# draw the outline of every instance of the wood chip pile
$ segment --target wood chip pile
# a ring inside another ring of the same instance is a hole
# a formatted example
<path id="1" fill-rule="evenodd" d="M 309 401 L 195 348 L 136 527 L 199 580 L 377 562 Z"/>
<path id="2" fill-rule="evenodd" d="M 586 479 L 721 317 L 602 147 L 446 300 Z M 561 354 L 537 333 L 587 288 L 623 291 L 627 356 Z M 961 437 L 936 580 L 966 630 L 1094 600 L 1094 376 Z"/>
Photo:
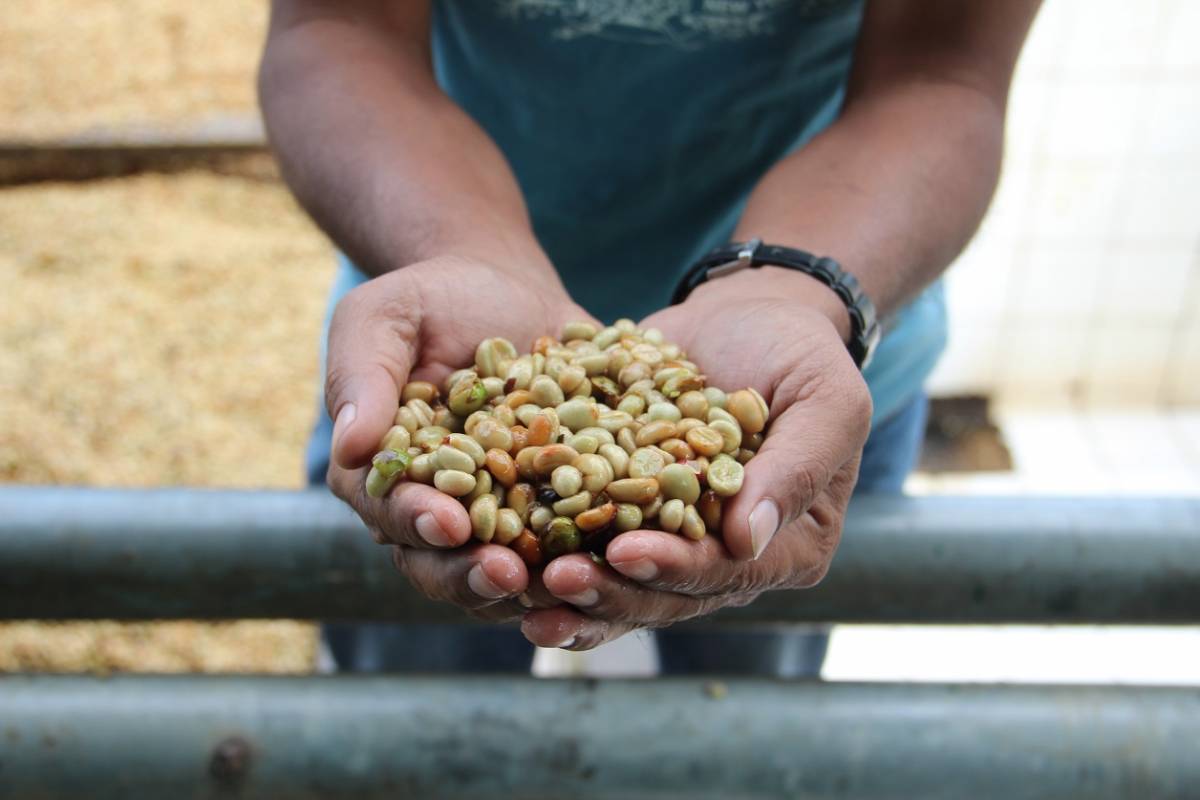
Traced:
<path id="1" fill-rule="evenodd" d="M 0 376 L 0 482 L 138 487 L 164 485 L 297 488 L 302 485 L 302 452 L 315 411 L 318 378 L 318 338 L 333 264 L 331 248 L 278 184 L 198 173 L 166 177 L 153 175 L 84 184 L 27 186 L 0 190 Z M 312 664 L 316 638 L 311 626 L 293 623 L 175 624 L 142 625 L 0 625 L 0 669 L 303 670 Z"/>
<path id="2" fill-rule="evenodd" d="M 69 2 L 65 0 L 4 0 L 0 13 L 0 48 L 5 66 L 0 71 L 0 138 L 48 139 L 102 128 L 175 125 L 209 117 L 236 116 L 255 113 L 254 73 L 266 27 L 268 3 L 221 0 L 193 3 L 180 0 L 123 0 L 119 2 Z"/>

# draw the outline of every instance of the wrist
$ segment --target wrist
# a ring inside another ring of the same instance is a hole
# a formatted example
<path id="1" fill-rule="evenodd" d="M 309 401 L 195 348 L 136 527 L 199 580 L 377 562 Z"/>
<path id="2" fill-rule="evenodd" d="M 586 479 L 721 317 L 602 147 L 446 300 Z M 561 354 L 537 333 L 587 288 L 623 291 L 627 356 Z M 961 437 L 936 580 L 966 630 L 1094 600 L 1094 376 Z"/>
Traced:
<path id="1" fill-rule="evenodd" d="M 697 294 L 711 292 L 719 293 L 728 298 L 731 292 L 735 297 L 751 299 L 766 299 L 804 307 L 817 312 L 831 323 L 844 344 L 849 341 L 851 334 L 851 321 L 846 305 L 832 289 L 816 278 L 795 270 L 769 265 L 764 265 L 755 269 L 742 271 L 701 285 L 696 289 Z"/>

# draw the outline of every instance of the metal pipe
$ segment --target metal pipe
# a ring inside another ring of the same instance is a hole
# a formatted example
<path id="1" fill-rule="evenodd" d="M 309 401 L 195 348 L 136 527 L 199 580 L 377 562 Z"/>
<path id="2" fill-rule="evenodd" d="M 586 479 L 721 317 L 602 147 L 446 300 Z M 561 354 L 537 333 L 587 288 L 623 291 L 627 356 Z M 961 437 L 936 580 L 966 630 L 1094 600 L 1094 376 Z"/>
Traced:
<path id="1" fill-rule="evenodd" d="M 1030 687 L 792 683 L 769 681 L 548 681 L 478 678 L 52 677 L 0 678 L 0 795 L 14 797 L 173 797 L 306 798 L 313 797 L 578 798 L 900 798 L 1141 798 L 1192 797 L 1200 783 L 1200 690 L 1192 688 Z"/>
<path id="2" fill-rule="evenodd" d="M 351 511 L 323 491 L 259 492 L 182 489 L 138 490 L 0 487 L 0 619 L 81 619 L 226 618 L 384 619 L 433 622 L 467 620 L 457 609 L 424 600 L 393 572 L 385 549 L 374 546 Z M 1179 624 L 1200 622 L 1200 499 L 864 498 L 852 504 L 841 549 L 825 582 L 810 591 L 768 593 L 747 607 L 720 612 L 707 624 L 790 622 L 983 622 Z"/>

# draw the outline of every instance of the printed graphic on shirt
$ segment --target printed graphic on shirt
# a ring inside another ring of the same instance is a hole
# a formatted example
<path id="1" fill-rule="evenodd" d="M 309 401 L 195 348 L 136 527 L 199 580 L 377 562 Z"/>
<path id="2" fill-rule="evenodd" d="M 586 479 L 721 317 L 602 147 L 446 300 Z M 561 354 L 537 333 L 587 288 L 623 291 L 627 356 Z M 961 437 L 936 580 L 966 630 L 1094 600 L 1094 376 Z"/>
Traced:
<path id="1" fill-rule="evenodd" d="M 499 0 L 500 13 L 512 18 L 532 20 L 543 19 L 554 22 L 553 37 L 568 40 L 589 36 L 644 44 L 669 44 L 683 47 L 696 46 L 712 40 L 739 40 L 773 33 L 778 27 L 778 16 L 785 10 L 798 16 L 815 16 L 825 14 L 849 4 L 848 0 Z"/>

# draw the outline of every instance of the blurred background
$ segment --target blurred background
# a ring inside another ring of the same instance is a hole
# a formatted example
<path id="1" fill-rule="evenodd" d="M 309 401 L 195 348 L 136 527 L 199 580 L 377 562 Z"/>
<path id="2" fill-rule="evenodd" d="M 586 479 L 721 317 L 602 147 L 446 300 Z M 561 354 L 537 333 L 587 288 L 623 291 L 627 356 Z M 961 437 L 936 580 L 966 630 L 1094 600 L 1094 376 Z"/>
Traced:
<path id="1" fill-rule="evenodd" d="M 300 488 L 301 456 L 315 406 L 318 337 L 333 250 L 292 202 L 264 148 L 254 99 L 254 72 L 266 22 L 266 3 L 129 0 L 118 5 L 6 0 L 0 15 L 0 263 L 0 482 L 118 486 L 169 485 Z M 909 483 L 913 493 L 1200 494 L 1200 217 L 1195 201 L 1200 170 L 1200 4 L 1184 0 L 1142 2 L 1047 0 L 1020 64 L 1011 99 L 1006 162 L 999 191 L 977 238 L 947 275 L 952 324 L 949 350 L 931 382 L 935 403 L 922 470 Z M 1200 682 L 1200 632 L 1168 629 L 922 628 L 847 626 L 836 629 L 825 674 L 829 679 Z M 311 671 L 318 660 L 314 628 L 291 621 L 217 624 L 0 624 L 0 670 Z M 647 642 L 631 639 L 592 654 L 541 654 L 537 669 L 544 672 L 641 672 L 650 664 Z"/>

